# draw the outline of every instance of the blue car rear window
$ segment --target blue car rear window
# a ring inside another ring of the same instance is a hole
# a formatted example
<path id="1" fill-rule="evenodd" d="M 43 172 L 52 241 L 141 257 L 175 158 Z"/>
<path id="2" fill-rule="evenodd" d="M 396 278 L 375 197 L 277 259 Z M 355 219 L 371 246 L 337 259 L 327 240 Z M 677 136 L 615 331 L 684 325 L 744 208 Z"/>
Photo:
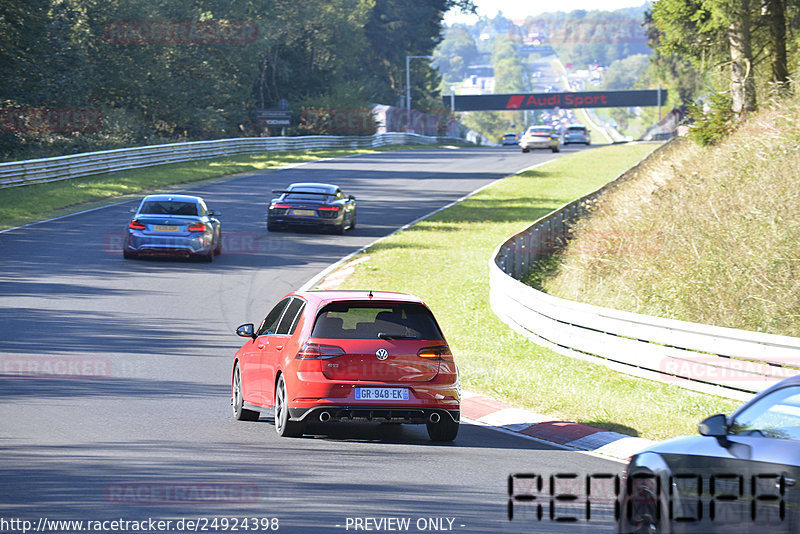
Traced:
<path id="1" fill-rule="evenodd" d="M 197 204 L 191 202 L 169 201 L 148 201 L 143 204 L 139 212 L 143 214 L 166 215 L 198 216 Z"/>

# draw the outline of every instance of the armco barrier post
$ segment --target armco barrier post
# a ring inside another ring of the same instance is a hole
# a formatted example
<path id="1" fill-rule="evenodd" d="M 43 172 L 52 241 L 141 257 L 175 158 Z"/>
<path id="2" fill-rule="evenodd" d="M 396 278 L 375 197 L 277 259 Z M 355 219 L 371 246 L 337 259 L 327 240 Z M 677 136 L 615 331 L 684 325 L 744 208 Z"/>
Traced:
<path id="1" fill-rule="evenodd" d="M 522 263 L 523 256 L 522 251 L 522 237 L 517 237 L 514 241 L 514 278 L 518 279 L 523 276 Z"/>

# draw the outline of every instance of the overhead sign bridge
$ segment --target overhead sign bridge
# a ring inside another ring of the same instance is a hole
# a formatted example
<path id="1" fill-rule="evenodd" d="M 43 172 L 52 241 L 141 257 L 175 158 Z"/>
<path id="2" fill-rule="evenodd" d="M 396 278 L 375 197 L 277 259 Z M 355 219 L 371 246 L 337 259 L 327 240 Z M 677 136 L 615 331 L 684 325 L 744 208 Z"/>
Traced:
<path id="1" fill-rule="evenodd" d="M 667 90 L 663 89 L 650 90 L 610 91 L 517 94 L 461 95 L 455 95 L 443 96 L 443 104 L 455 111 L 517 110 L 551 109 L 556 108 L 566 109 L 581 108 L 658 106 L 662 106 L 667 97 Z"/>

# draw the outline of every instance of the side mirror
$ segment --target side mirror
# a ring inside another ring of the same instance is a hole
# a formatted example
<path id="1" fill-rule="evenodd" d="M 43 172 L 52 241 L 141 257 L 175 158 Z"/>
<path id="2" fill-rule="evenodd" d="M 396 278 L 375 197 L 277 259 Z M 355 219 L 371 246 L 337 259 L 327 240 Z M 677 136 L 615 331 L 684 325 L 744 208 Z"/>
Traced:
<path id="1" fill-rule="evenodd" d="M 352 195 L 349 195 L 348 198 L 349 200 L 354 201 L 356 200 L 356 197 Z"/>
<path id="2" fill-rule="evenodd" d="M 211 216 L 221 216 L 223 212 L 209 209 L 208 213 L 210 217 Z"/>
<path id="3" fill-rule="evenodd" d="M 698 426 L 698 431 L 702 436 L 722 437 L 726 436 L 728 431 L 727 419 L 725 415 L 721 414 L 716 414 L 704 419 Z"/>
<path id="4" fill-rule="evenodd" d="M 239 326 L 236 331 L 236 334 L 241 337 L 247 337 L 255 339 L 254 328 L 254 324 L 250 323 Z"/>
<path id="5" fill-rule="evenodd" d="M 129 212 L 132 213 L 136 213 L 138 209 L 139 208 L 133 207 L 135 208 L 130 208 Z"/>

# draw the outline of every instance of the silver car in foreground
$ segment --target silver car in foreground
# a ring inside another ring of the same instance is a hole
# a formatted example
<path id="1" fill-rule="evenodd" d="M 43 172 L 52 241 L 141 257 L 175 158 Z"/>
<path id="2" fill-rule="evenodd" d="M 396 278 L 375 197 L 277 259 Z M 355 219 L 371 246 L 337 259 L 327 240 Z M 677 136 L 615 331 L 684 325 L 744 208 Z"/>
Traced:
<path id="1" fill-rule="evenodd" d="M 208 209 L 203 199 L 197 196 L 160 194 L 146 196 L 135 211 L 135 215 L 129 224 L 123 246 L 123 256 L 128 259 L 144 255 L 163 255 L 189 257 L 194 257 L 210 262 L 221 252 L 222 245 L 221 226 L 216 216 L 220 214 Z"/>
<path id="2" fill-rule="evenodd" d="M 560 151 L 560 134 L 554 127 L 545 125 L 530 126 L 524 133 L 519 142 L 522 152 L 526 153 L 533 149 L 549 149 L 555 153 Z"/>

